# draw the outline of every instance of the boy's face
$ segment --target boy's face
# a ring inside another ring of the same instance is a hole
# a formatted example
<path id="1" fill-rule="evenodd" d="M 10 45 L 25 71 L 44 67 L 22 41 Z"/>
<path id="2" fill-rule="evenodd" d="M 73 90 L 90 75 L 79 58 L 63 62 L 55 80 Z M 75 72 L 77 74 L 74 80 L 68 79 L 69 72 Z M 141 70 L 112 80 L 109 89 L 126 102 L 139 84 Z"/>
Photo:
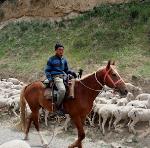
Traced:
<path id="1" fill-rule="evenodd" d="M 60 47 L 55 50 L 56 55 L 60 56 L 61 58 L 63 56 L 64 52 L 64 48 L 62 47 Z"/>

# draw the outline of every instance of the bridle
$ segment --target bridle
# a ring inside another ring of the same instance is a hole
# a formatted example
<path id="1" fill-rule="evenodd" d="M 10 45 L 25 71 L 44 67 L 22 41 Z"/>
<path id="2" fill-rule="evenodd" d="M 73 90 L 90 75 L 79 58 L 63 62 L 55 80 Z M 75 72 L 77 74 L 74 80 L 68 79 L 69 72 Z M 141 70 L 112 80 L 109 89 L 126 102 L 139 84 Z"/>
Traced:
<path id="1" fill-rule="evenodd" d="M 115 82 L 113 81 L 109 74 L 109 73 L 112 69 L 111 67 L 110 69 L 106 71 L 104 78 L 104 85 L 106 81 L 107 76 L 113 85 L 113 88 L 116 88 L 118 86 L 116 85 L 122 82 L 124 83 L 123 79 L 122 79 L 118 73 L 113 69 L 118 76 L 119 76 L 119 80 L 118 80 Z"/>
<path id="2" fill-rule="evenodd" d="M 120 79 L 115 82 L 113 81 L 109 74 L 109 73 L 112 69 L 111 67 L 109 70 L 106 70 L 104 77 L 103 83 L 105 83 L 103 84 L 98 80 L 97 76 L 97 72 L 94 73 L 95 79 L 98 84 L 103 88 L 99 90 L 97 90 L 92 88 L 86 85 L 80 80 L 79 81 L 82 85 L 91 90 L 100 92 L 100 90 L 101 92 L 104 87 L 106 81 L 107 76 L 113 85 L 113 88 L 116 89 L 117 85 L 118 84 L 125 81 L 123 81 L 123 80 L 117 72 L 116 71 L 114 72 L 118 74 L 116 75 L 118 75 Z"/>

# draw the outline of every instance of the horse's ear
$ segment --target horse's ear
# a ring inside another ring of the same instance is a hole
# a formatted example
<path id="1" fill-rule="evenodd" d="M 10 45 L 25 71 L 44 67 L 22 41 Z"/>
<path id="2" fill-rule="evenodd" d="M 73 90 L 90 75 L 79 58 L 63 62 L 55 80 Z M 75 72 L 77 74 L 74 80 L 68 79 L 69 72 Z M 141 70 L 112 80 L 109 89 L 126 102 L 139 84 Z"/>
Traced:
<path id="1" fill-rule="evenodd" d="M 112 65 L 115 65 L 115 61 L 114 62 L 113 60 Z"/>
<path id="2" fill-rule="evenodd" d="M 106 67 L 107 71 L 109 69 L 111 64 L 111 60 L 109 60 Z"/>

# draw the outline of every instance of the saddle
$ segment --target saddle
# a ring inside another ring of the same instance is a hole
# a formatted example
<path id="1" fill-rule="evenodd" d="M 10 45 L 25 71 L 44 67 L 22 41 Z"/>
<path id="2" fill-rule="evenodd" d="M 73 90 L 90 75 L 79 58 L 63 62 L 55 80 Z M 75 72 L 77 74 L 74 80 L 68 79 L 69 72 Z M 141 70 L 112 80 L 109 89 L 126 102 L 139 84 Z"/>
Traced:
<path id="1" fill-rule="evenodd" d="M 46 99 L 50 99 L 51 100 L 52 99 L 55 104 L 57 101 L 57 92 L 58 90 L 55 84 L 54 83 L 55 82 L 51 82 L 54 84 L 50 85 L 52 86 L 50 87 L 49 81 L 46 81 L 46 79 L 43 83 L 45 86 L 45 90 L 44 95 Z M 66 98 L 64 99 L 68 98 L 69 95 L 72 90 L 72 92 L 75 91 L 71 89 L 74 88 L 74 80 L 73 79 L 74 77 L 70 75 L 69 76 L 68 74 L 66 79 L 64 79 L 64 84 L 66 89 L 66 93 L 64 98 Z"/>

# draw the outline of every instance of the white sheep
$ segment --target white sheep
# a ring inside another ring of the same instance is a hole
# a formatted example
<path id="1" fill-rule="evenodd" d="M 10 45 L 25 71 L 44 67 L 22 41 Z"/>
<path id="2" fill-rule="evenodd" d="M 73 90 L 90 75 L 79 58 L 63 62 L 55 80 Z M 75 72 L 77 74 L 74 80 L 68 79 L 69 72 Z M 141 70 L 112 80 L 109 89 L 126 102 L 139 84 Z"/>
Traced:
<path id="1" fill-rule="evenodd" d="M 115 97 L 108 99 L 104 97 L 96 97 L 95 102 L 99 104 L 116 104 L 118 100 L 116 97 Z"/>
<path id="2" fill-rule="evenodd" d="M 0 81 L 2 82 L 0 86 L 2 87 L 0 88 L 4 88 L 7 89 L 12 87 L 13 83 L 11 82 L 6 82 Z"/>
<path id="3" fill-rule="evenodd" d="M 23 86 L 19 84 L 20 85 L 13 85 L 12 84 L 11 89 L 21 90 L 23 87 Z"/>
<path id="4" fill-rule="evenodd" d="M 133 94 L 129 92 L 130 93 L 128 93 L 126 98 L 122 98 L 118 100 L 117 105 L 120 106 L 124 106 L 134 98 Z"/>
<path id="5" fill-rule="evenodd" d="M 140 121 L 149 121 L 149 127 L 150 125 L 150 109 L 144 109 L 140 108 L 142 109 L 137 108 L 133 108 L 128 114 L 129 119 L 130 117 L 130 122 L 128 123 L 129 131 L 134 133 L 135 135 L 136 133 L 136 132 L 134 128 L 135 124 L 139 122 Z"/>
<path id="6" fill-rule="evenodd" d="M 103 136 L 105 133 L 105 127 L 104 129 L 105 124 L 108 119 L 109 118 L 110 118 L 108 130 L 110 131 L 112 121 L 113 117 L 112 114 L 116 107 L 119 107 L 115 104 L 103 104 L 105 105 L 101 107 L 98 111 L 99 119 L 99 123 L 100 129 L 102 129 Z M 101 124 L 101 117 L 103 121 L 102 122 Z"/>
<path id="7" fill-rule="evenodd" d="M 139 101 L 148 100 L 150 98 L 150 94 L 146 93 L 141 93 L 143 94 L 139 94 L 136 98 L 136 100 L 141 100 Z"/>
<path id="8" fill-rule="evenodd" d="M 1 81 L 6 82 L 8 80 L 6 79 L 1 79 Z"/>
<path id="9" fill-rule="evenodd" d="M 148 100 L 144 101 L 134 100 L 128 103 L 127 102 L 127 106 L 132 106 L 142 108 L 150 108 L 150 97 Z"/>
<path id="10" fill-rule="evenodd" d="M 13 90 L 12 88 L 12 92 L 11 90 L 7 95 L 8 98 L 15 95 L 20 95 L 21 90 Z"/>
<path id="11" fill-rule="evenodd" d="M 113 124 L 116 131 L 117 125 L 119 122 L 119 121 L 123 120 L 127 120 L 128 119 L 128 115 L 129 111 L 130 111 L 135 107 L 131 106 L 119 106 L 113 110 L 113 113 L 112 113 L 115 118 L 115 120 Z"/>
<path id="12" fill-rule="evenodd" d="M 0 108 L 8 107 L 8 101 L 10 100 L 0 97 Z"/>
<path id="13" fill-rule="evenodd" d="M 9 78 L 8 77 L 7 82 L 11 82 L 15 85 L 16 85 L 20 84 L 20 81 L 18 79 L 14 78 Z"/>
<path id="14" fill-rule="evenodd" d="M 94 113 L 90 123 L 91 126 L 94 126 L 94 121 L 96 113 L 98 113 L 98 110 L 103 106 L 105 105 L 103 104 L 116 104 L 118 100 L 119 96 L 117 95 L 115 95 L 115 96 L 110 99 L 111 98 L 107 99 L 105 97 L 101 97 L 97 96 L 93 103 L 93 111 Z M 101 128 L 100 119 L 99 121 L 99 125 Z"/>
<path id="15" fill-rule="evenodd" d="M 102 92 L 98 94 L 98 97 L 104 97 L 108 99 L 114 97 L 114 95 L 113 90 L 105 91 L 104 89 Z"/>
<path id="16" fill-rule="evenodd" d="M 134 96 L 135 97 L 139 94 L 143 93 L 142 92 L 142 89 L 133 85 L 134 84 L 129 83 L 125 83 L 126 85 L 126 87 L 129 93 L 130 91 Z"/>
<path id="17" fill-rule="evenodd" d="M 29 144 L 26 142 L 22 140 L 12 140 L 7 142 L 6 142 L 1 145 L 0 144 L 0 148 L 31 148 Z"/>
<path id="18" fill-rule="evenodd" d="M 96 113 L 98 113 L 98 110 L 106 104 L 102 104 L 96 103 L 94 100 L 93 105 L 93 109 L 92 109 L 94 114 L 93 115 L 91 122 L 91 125 L 94 126 L 94 122 Z"/>

